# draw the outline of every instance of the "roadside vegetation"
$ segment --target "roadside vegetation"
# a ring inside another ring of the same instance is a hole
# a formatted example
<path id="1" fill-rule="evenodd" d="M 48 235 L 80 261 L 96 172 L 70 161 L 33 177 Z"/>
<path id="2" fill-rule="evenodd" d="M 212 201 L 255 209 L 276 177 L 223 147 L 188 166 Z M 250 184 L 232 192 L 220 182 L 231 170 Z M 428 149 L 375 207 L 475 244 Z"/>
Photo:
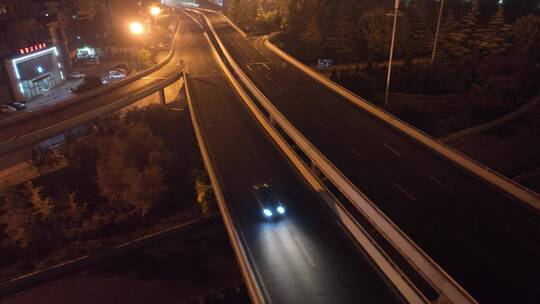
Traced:
<path id="1" fill-rule="evenodd" d="M 114 241 L 120 236 L 149 228 L 165 219 L 178 220 L 196 217 L 216 211 L 210 187 L 200 160 L 189 117 L 182 111 L 172 111 L 166 107 L 156 105 L 145 108 L 131 110 L 122 114 L 115 114 L 102 118 L 87 126 L 85 136 L 69 138 L 63 149 L 52 151 L 36 151 L 34 164 L 44 172 L 59 162 L 67 162 L 67 166 L 4 192 L 0 194 L 0 267 L 30 269 L 43 263 L 50 254 L 58 255 L 57 250 L 64 251 L 64 256 L 77 255 L 85 251 Z"/>
<path id="2" fill-rule="evenodd" d="M 392 19 L 387 14 L 392 8 L 393 1 L 374 1 L 370 0 L 350 1 L 276 1 L 273 6 L 259 1 L 237 0 L 232 2 L 228 9 L 229 16 L 243 27 L 256 33 L 263 32 L 282 31 L 274 42 L 291 54 L 308 65 L 315 66 L 318 58 L 331 58 L 337 67 L 329 72 L 329 77 L 352 91 L 414 125 L 435 136 L 442 136 L 499 117 L 516 109 L 537 95 L 540 84 L 540 17 L 520 11 L 511 3 L 499 6 L 496 1 L 448 1 L 442 20 L 440 37 L 434 65 L 429 63 L 436 29 L 439 1 L 415 0 L 402 7 L 396 34 L 396 66 L 393 70 L 389 105 L 383 105 L 388 55 L 392 29 Z M 270 26 L 261 21 L 271 19 Z M 512 9 L 510 13 L 505 12 L 505 6 Z"/>

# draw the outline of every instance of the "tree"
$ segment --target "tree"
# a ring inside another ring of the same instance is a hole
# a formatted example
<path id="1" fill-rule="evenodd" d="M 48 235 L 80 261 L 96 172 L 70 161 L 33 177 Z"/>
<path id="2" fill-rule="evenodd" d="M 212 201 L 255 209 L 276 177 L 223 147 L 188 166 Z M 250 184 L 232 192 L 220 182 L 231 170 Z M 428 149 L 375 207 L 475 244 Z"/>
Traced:
<path id="1" fill-rule="evenodd" d="M 513 39 L 515 48 L 518 52 L 523 54 L 530 55 L 540 40 L 540 17 L 530 14 L 529 15 L 523 16 L 516 20 L 515 24 L 513 26 L 511 34 Z"/>
<path id="2" fill-rule="evenodd" d="M 444 18 L 441 26 L 439 39 L 439 43 L 440 47 L 437 48 L 437 59 L 444 59 L 451 53 L 452 49 L 452 36 L 457 30 L 458 26 L 452 10 L 448 10 L 446 14 L 446 18 Z"/>
<path id="3" fill-rule="evenodd" d="M 384 9 L 380 8 L 376 8 L 370 10 L 359 19 L 357 23 L 357 27 L 358 39 L 366 42 L 368 53 L 368 65 L 372 65 L 375 54 L 382 54 L 386 55 L 390 40 L 391 26 L 387 17 Z"/>
<path id="4" fill-rule="evenodd" d="M 492 16 L 490 20 L 486 31 L 486 35 L 482 37 L 483 41 L 482 45 L 485 51 L 492 54 L 499 54 L 504 52 L 511 46 L 507 41 L 510 35 L 511 30 L 511 26 L 508 25 L 505 20 L 503 5 L 499 5 L 496 13 Z"/>
<path id="5" fill-rule="evenodd" d="M 33 208 L 34 214 L 40 219 L 44 221 L 48 220 L 53 216 L 54 212 L 54 205 L 52 199 L 49 197 L 43 197 L 42 195 L 43 187 L 35 187 L 31 181 L 25 184 L 25 195 L 29 200 Z"/>
<path id="6" fill-rule="evenodd" d="M 125 125 L 115 135 L 102 139 L 99 143 L 99 155 L 97 161 L 97 183 L 102 194 L 106 197 L 117 212 L 137 212 L 141 217 L 142 221 L 146 221 L 146 216 L 150 209 L 158 203 L 159 197 L 165 188 L 163 181 L 164 173 L 163 169 L 169 161 L 167 157 L 170 153 L 161 139 L 154 135 L 147 125 L 140 123 L 130 123 Z"/>
<path id="7" fill-rule="evenodd" d="M 339 16 L 334 25 L 328 32 L 328 35 L 326 36 L 325 47 L 329 52 L 335 56 L 337 60 L 348 60 L 353 50 L 353 35 L 352 31 L 353 25 L 352 21 L 343 13 L 343 14 Z"/>
<path id="8" fill-rule="evenodd" d="M 471 54 L 475 51 L 482 38 L 479 32 L 478 20 L 479 12 L 479 4 L 478 0 L 472 0 L 471 5 L 471 9 L 467 15 L 463 17 L 460 23 L 462 29 L 458 31 L 451 34 L 451 43 L 449 49 L 450 55 L 454 57 L 461 57 L 466 55 Z"/>
<path id="9" fill-rule="evenodd" d="M 315 14 L 311 19 L 306 28 L 299 37 L 299 41 L 302 45 L 303 50 L 308 54 L 310 54 L 316 58 L 320 55 L 320 51 L 322 39 L 321 32 Z"/>
<path id="10" fill-rule="evenodd" d="M 434 34 L 431 28 L 430 23 L 431 21 L 429 17 L 432 13 L 428 11 L 428 8 L 424 2 L 425 1 L 417 0 L 411 2 L 410 6 L 407 12 L 408 19 L 411 20 L 410 25 L 410 36 L 412 44 L 412 49 L 415 54 L 424 55 L 429 53 L 433 44 L 433 40 Z"/>

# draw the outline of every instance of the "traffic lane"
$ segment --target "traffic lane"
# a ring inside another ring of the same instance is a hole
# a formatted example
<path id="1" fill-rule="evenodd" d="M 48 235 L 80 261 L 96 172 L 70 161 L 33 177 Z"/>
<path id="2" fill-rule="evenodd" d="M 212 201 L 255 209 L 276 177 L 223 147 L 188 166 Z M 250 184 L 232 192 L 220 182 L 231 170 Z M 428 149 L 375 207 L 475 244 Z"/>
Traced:
<path id="1" fill-rule="evenodd" d="M 357 303 L 360 299 L 370 302 L 392 303 L 398 300 L 368 260 L 353 243 L 331 215 L 331 212 L 297 175 L 251 116 L 222 74 L 210 74 L 216 66 L 209 52 L 206 41 L 200 34 L 184 36 L 187 63 L 192 76 L 191 86 L 192 98 L 200 116 L 201 129 L 205 132 L 209 147 L 228 202 L 236 224 L 244 238 L 269 295 L 275 303 Z M 285 203 L 289 213 L 285 220 L 278 222 L 267 222 L 262 219 L 260 209 L 250 191 L 253 184 L 269 181 Z M 205 64 L 200 64 L 201 54 L 206 54 Z M 183 26 L 190 26 L 186 21 Z"/>
<path id="2" fill-rule="evenodd" d="M 374 127 L 362 125 L 373 121 L 368 118 L 356 120 L 363 132 L 352 132 L 349 127 L 330 119 L 316 119 L 317 100 L 299 107 L 289 99 L 277 96 L 278 92 L 274 84 L 264 87 L 266 77 L 260 74 L 254 80 L 256 84 L 300 130 L 312 142 L 397 224 L 446 270 L 473 294 L 484 294 L 487 298 L 491 293 L 490 282 L 501 286 L 501 292 L 489 300 L 495 300 L 503 292 L 508 292 L 506 299 L 534 293 L 534 278 L 539 274 L 538 253 L 538 223 L 528 211 L 511 205 L 502 204 L 494 208 L 496 198 L 490 199 L 492 192 L 478 193 L 483 184 L 477 180 L 463 181 L 463 173 L 449 172 L 436 169 L 428 163 L 411 161 L 407 156 L 412 153 L 391 142 L 387 144 L 380 139 L 386 136 L 372 131 Z M 280 84 L 287 91 L 302 91 L 295 87 Z M 288 95 L 295 100 L 300 103 L 303 96 Z M 324 114 L 332 113 L 336 107 L 325 108 Z M 310 95 L 321 96 L 319 92 L 309 89 Z M 281 73 L 276 79 L 286 78 L 286 73 Z M 352 144 L 350 138 L 362 138 Z M 509 283 L 506 278 L 515 278 Z M 343 149 L 335 149 L 335 147 L 348 147 Z"/>
<path id="3" fill-rule="evenodd" d="M 296 73 L 281 71 L 282 66 L 268 64 L 263 68 L 252 69 L 241 67 L 251 76 L 266 95 L 282 110 L 284 102 L 291 107 L 297 106 L 296 112 L 283 110 L 289 118 L 293 117 L 296 126 L 299 118 L 311 117 L 299 129 L 305 134 L 310 133 L 320 140 L 308 136 L 328 157 L 336 146 L 350 145 L 348 155 L 344 157 L 343 149 L 329 157 L 348 176 L 376 202 L 387 207 L 382 209 L 424 248 L 433 257 L 446 269 L 462 268 L 459 282 L 473 289 L 489 290 L 483 278 L 488 277 L 506 286 L 505 277 L 523 278 L 510 282 L 509 300 L 516 294 L 527 295 L 534 289 L 531 283 L 538 272 L 538 264 L 533 257 L 538 254 L 538 218 L 523 208 L 455 166 L 439 166 L 445 161 L 400 136 L 394 136 L 389 144 L 380 140 L 389 138 L 388 134 L 395 131 L 379 123 L 374 123 L 374 119 L 349 105 L 340 109 L 333 100 L 340 99 L 339 96 L 325 96 L 325 91 L 316 91 L 309 83 L 310 79 L 303 79 Z M 241 54 L 234 54 L 239 60 L 256 52 L 239 46 L 243 39 L 229 29 L 222 38 L 232 53 L 247 50 Z M 279 92 L 285 90 L 283 83 L 296 85 L 287 87 L 286 97 L 291 97 L 291 93 L 300 92 L 292 102 L 286 102 Z M 361 144 L 363 151 L 351 144 L 350 138 L 362 138 Z M 319 127 L 314 131 L 312 120 L 319 112 L 324 114 L 318 121 Z M 375 160 L 361 166 L 350 165 L 369 158 Z M 455 252 L 457 248 L 462 248 L 458 255 L 464 259 L 449 256 L 447 252 Z M 262 59 L 248 56 L 246 65 Z M 508 267 L 507 261 L 516 259 L 518 263 Z M 447 241 L 439 246 L 441 233 Z M 378 168 L 369 168 L 374 162 L 379 163 Z M 345 126 L 343 121 L 350 119 L 349 126 Z M 467 223 L 456 228 L 454 223 Z M 298 83 L 307 85 L 299 90 Z M 492 208 L 495 200 L 498 204 L 497 208 Z M 358 177 L 359 173 L 366 172 L 365 176 Z M 418 219 L 431 219 L 426 223 Z M 505 246 L 501 246 L 501 238 Z"/>
<path id="4" fill-rule="evenodd" d="M 396 302 L 395 296 L 384 280 L 332 217 L 331 212 L 297 175 L 291 172 L 292 168 L 273 144 L 265 136 L 230 88 L 224 77 L 217 77 L 200 79 L 195 76 L 192 83 L 192 98 L 197 104 L 201 127 L 205 133 L 225 195 L 236 225 L 240 229 L 259 275 L 273 303 L 356 303 L 360 300 L 370 302 Z M 270 183 L 288 210 L 286 219 L 276 222 L 269 222 L 262 218 L 262 211 L 249 190 L 260 181 Z"/>
<path id="5" fill-rule="evenodd" d="M 0 143 L 15 139 L 21 136 L 63 121 L 86 112 L 140 91 L 149 86 L 156 84 L 165 78 L 173 75 L 181 69 L 178 63 L 178 56 L 176 51 L 179 47 L 177 42 L 171 61 L 167 65 L 143 78 L 134 82 L 118 88 L 107 93 L 58 110 L 58 111 L 34 118 L 30 120 L 3 127 L 0 130 Z"/>

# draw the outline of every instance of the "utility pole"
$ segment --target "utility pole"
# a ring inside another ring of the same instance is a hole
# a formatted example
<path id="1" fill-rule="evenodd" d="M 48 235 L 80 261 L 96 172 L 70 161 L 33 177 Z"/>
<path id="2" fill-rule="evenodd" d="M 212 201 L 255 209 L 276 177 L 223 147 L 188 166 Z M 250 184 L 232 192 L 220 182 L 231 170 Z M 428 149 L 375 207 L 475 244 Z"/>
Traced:
<path id="1" fill-rule="evenodd" d="M 439 40 L 440 30 L 443 15 L 444 3 L 445 0 L 439 0 L 441 1 L 438 19 L 435 37 L 434 40 L 433 50 L 431 59 L 431 63 L 432 65 L 435 61 L 436 54 L 438 41 Z"/>
<path id="2" fill-rule="evenodd" d="M 397 20 L 399 12 L 399 10 L 400 0 L 395 0 L 395 4 L 393 16 L 393 18 L 394 16 L 392 37 L 390 49 L 389 60 L 387 78 L 385 96 L 385 105 L 388 105 L 388 102 L 390 86 L 392 67 L 394 49 L 397 24 Z"/>

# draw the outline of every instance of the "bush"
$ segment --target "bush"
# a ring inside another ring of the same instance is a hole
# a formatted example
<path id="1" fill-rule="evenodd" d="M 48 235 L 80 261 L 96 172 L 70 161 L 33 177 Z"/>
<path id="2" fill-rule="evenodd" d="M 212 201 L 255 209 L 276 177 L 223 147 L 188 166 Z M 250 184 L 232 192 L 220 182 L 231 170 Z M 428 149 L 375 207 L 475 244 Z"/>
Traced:
<path id="1" fill-rule="evenodd" d="M 490 112 L 497 113 L 506 112 L 517 105 L 519 93 L 519 83 L 514 77 L 496 76 L 490 78 L 483 84 L 482 89 L 483 94 L 486 99 Z"/>

